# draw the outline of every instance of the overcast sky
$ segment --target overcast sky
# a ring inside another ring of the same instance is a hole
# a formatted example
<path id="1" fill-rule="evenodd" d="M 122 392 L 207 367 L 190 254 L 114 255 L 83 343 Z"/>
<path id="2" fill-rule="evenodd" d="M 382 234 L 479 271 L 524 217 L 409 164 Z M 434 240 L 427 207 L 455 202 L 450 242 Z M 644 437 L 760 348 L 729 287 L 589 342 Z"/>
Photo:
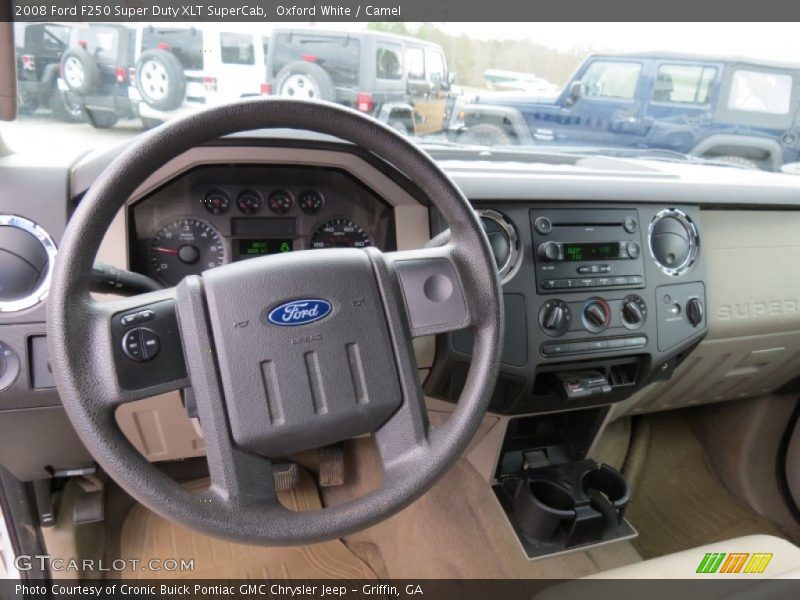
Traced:
<path id="1" fill-rule="evenodd" d="M 796 23 L 518 23 L 466 23 L 448 22 L 434 25 L 453 35 L 465 34 L 471 38 L 492 39 L 513 39 L 528 38 L 553 48 L 568 51 L 575 48 L 620 51 L 663 50 L 730 56 L 745 56 L 789 62 L 800 62 L 800 32 Z M 339 23 L 337 27 L 352 28 L 353 23 Z M 321 24 L 320 27 L 329 27 L 334 24 Z"/>

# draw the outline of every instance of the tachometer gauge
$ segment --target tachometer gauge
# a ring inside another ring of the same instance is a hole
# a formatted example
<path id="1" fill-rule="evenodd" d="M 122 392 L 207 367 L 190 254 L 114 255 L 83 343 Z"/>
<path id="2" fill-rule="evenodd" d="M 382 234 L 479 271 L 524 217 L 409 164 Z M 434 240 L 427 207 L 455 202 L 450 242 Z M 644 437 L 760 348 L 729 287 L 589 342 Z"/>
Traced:
<path id="1" fill-rule="evenodd" d="M 151 273 L 164 283 L 172 286 L 177 284 L 187 275 L 198 274 L 208 269 L 222 265 L 228 260 L 223 239 L 219 231 L 201 219 L 186 217 L 171 221 L 161 227 L 149 240 L 148 251 L 149 264 Z"/>
<path id="2" fill-rule="evenodd" d="M 352 247 L 357 248 L 361 248 L 373 245 L 370 235 L 359 225 L 349 218 L 339 217 L 330 220 L 322 224 L 314 233 L 312 237 L 310 247 L 314 249 L 321 248 Z"/>

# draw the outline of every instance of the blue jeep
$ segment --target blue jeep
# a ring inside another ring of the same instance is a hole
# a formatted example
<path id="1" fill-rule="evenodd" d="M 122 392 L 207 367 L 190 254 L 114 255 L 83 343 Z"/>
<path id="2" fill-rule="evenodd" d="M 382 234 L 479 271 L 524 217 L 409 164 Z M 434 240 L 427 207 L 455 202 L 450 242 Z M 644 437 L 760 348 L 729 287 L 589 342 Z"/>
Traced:
<path id="1" fill-rule="evenodd" d="M 464 124 L 458 142 L 486 145 L 544 145 L 665 150 L 775 171 L 786 163 L 797 161 L 800 148 L 798 133 L 798 105 L 800 101 L 800 67 L 749 59 L 718 59 L 671 53 L 590 55 L 579 67 L 561 92 L 552 98 L 531 97 L 517 93 L 490 93 L 473 98 L 463 109 Z"/>

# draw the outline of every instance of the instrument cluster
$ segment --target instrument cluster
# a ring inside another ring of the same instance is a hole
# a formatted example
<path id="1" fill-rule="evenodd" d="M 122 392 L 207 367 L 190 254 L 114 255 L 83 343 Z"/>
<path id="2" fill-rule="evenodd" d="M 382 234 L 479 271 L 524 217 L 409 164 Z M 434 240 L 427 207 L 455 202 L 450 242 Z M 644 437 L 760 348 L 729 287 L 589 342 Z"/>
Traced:
<path id="1" fill-rule="evenodd" d="M 270 166 L 208 166 L 195 169 L 131 206 L 129 214 L 129 223 L 133 230 L 130 260 L 132 268 L 156 279 L 168 286 L 176 285 L 183 278 L 230 262 L 274 254 L 310 249 L 376 246 L 384 250 L 395 249 L 393 213 L 389 205 L 358 181 L 342 171 L 323 168 Z"/>

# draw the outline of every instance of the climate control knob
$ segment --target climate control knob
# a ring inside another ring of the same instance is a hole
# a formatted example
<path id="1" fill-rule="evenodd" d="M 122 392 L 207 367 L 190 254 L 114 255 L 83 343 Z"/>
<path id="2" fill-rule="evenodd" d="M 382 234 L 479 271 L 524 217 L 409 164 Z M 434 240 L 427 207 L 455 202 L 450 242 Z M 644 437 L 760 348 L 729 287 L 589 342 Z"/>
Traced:
<path id="1" fill-rule="evenodd" d="M 585 328 L 589 331 L 597 334 L 607 328 L 610 322 L 611 312 L 609 307 L 605 300 L 598 298 L 592 298 L 584 305 L 583 314 L 583 323 Z"/>
<path id="2" fill-rule="evenodd" d="M 541 307 L 539 318 L 540 325 L 543 331 L 549 336 L 556 337 L 563 335 L 568 330 L 571 319 L 571 313 L 569 307 L 564 301 L 557 299 L 550 299 Z"/>
<path id="3" fill-rule="evenodd" d="M 646 318 L 647 309 L 644 300 L 640 297 L 636 295 L 629 295 L 622 301 L 621 320 L 625 327 L 632 330 L 640 328 L 644 322 Z"/>

